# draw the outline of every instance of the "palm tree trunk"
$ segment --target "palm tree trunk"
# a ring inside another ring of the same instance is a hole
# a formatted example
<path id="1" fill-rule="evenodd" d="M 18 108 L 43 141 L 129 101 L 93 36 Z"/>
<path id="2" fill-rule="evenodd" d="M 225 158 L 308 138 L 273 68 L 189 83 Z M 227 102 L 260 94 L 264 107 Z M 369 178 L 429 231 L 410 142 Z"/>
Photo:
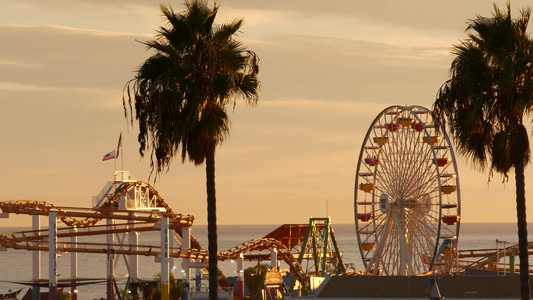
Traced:
<path id="1" fill-rule="evenodd" d="M 218 278 L 217 255 L 218 251 L 217 240 L 217 232 L 216 201 L 215 178 L 215 148 L 214 146 L 209 150 L 207 151 L 206 158 L 206 177 L 207 199 L 207 209 L 208 231 L 209 272 L 209 300 L 217 300 L 218 296 Z"/>
<path id="2" fill-rule="evenodd" d="M 519 243 L 520 276 L 520 282 L 521 300 L 530 300 L 530 291 L 529 268 L 528 240 L 527 225 L 525 191 L 525 184 L 524 167 L 523 163 L 517 163 L 515 166 L 516 194 L 517 216 L 518 233 Z"/>

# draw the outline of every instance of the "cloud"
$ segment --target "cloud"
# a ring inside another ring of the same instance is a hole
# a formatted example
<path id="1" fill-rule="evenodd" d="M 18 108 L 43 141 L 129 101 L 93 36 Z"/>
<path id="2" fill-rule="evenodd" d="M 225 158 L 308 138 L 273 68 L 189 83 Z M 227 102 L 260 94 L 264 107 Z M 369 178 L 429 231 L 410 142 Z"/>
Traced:
<path id="1" fill-rule="evenodd" d="M 70 27 L 74 26 L 80 29 L 95 29 L 129 33 L 151 33 L 161 23 L 161 14 L 159 10 L 159 2 L 155 1 L 95 1 L 75 0 L 71 1 L 57 0 L 52 0 L 44 2 L 29 0 L 31 1 L 15 2 L 4 1 L 2 4 L 2 24 L 9 24 L 30 25 L 39 26 L 54 25 Z"/>
<path id="2" fill-rule="evenodd" d="M 293 31 L 297 28 L 301 30 L 314 31 L 316 35 L 323 30 L 325 36 L 336 36 L 337 32 L 346 37 L 360 34 L 373 28 L 379 28 L 386 38 L 392 33 L 397 33 L 404 37 L 414 32 L 436 37 L 435 33 L 461 33 L 466 27 L 464 22 L 479 15 L 490 16 L 493 11 L 493 2 L 488 3 L 484 0 L 474 0 L 470 1 L 454 0 L 442 2 L 430 2 L 422 0 L 400 1 L 379 0 L 373 1 L 353 1 L 349 2 L 338 0 L 311 3 L 303 0 L 288 1 L 278 0 L 263 2 L 240 0 L 220 1 L 222 11 L 228 11 L 228 15 L 249 16 L 256 17 L 264 22 L 258 22 L 258 26 L 267 24 L 269 19 L 261 17 L 261 12 L 277 21 L 279 16 L 285 16 L 283 25 L 290 25 L 284 31 L 274 26 L 272 30 L 281 32 L 302 33 Z M 531 5 L 529 0 L 517 0 L 512 3 L 513 12 L 517 13 L 519 9 Z M 493 1 L 501 7 L 505 7 L 507 0 Z M 403 42 L 413 42 L 412 35 Z"/>
<path id="3" fill-rule="evenodd" d="M 144 46 L 135 41 L 135 39 L 144 39 L 144 36 L 99 31 L 79 30 L 55 26 L 0 26 L 0 33 L 6 46 L 0 49 L 0 82 L 5 82 L 13 84 L 32 85 L 42 87 L 55 87 L 64 88 L 81 87 L 104 88 L 121 88 L 133 75 L 136 65 L 141 63 L 147 54 Z"/>
<path id="4" fill-rule="evenodd" d="M 271 37 L 262 42 L 246 41 L 249 48 L 257 52 L 261 60 L 262 67 L 259 75 L 262 82 L 261 98 L 265 101 L 280 98 L 325 99 L 332 101 L 372 102 L 383 105 L 400 103 L 409 104 L 417 103 L 429 106 L 432 102 L 437 90 L 446 78 L 451 58 L 446 49 L 431 47 L 403 48 L 380 43 L 356 40 L 297 35 L 280 35 Z"/>
<path id="5" fill-rule="evenodd" d="M 392 104 L 416 104 L 431 107 L 437 90 L 447 77 L 452 57 L 449 53 L 451 44 L 464 37 L 465 21 L 477 14 L 490 14 L 493 5 L 483 0 L 463 1 L 455 0 L 439 3 L 416 0 L 407 2 L 377 1 L 280 1 L 221 0 L 219 22 L 243 16 L 246 22 L 240 35 L 246 47 L 257 52 L 261 60 L 261 99 L 256 109 L 239 104 L 230 116 L 233 124 L 230 138 L 217 150 L 217 191 L 220 203 L 220 223 L 285 223 L 323 214 L 326 199 L 330 199 L 330 214 L 336 223 L 352 223 L 355 168 L 364 134 L 378 113 Z M 156 1 L 99 1 L 29 0 L 3 3 L 0 30 L 3 45 L 0 49 L 0 97 L 2 104 L 0 123 L 3 145 L 0 157 L 4 186 L 2 200 L 21 198 L 48 200 L 58 205 L 69 205 L 75 199 L 80 206 L 90 206 L 90 196 L 96 194 L 114 171 L 113 162 L 101 162 L 102 155 L 114 149 L 119 132 L 123 130 L 124 166 L 138 179 L 147 181 L 150 173 L 149 158 L 139 159 L 136 128 L 129 128 L 122 111 L 122 88 L 134 75 L 135 70 L 151 53 L 135 40 L 149 40 L 163 22 Z M 195 214 L 198 224 L 205 224 L 205 171 L 178 158 L 156 183 L 156 188 L 177 212 Z M 504 192 L 485 191 L 486 174 L 473 172 L 459 157 L 466 221 L 476 221 L 496 217 L 514 220 L 512 200 L 503 210 L 500 197 L 512 198 L 511 186 Z M 236 206 L 250 210 L 261 208 L 260 213 L 243 216 Z M 526 1 L 513 2 L 514 9 L 524 6 Z M 176 11 L 184 9 L 181 1 L 173 6 Z"/>

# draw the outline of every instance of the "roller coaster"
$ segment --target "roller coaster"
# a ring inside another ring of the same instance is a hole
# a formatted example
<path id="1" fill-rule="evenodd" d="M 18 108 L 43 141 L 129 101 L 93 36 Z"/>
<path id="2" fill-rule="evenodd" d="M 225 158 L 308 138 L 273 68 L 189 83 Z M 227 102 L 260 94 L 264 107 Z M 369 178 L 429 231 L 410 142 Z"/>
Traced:
<path id="1" fill-rule="evenodd" d="M 168 229 L 175 231 L 172 240 L 178 244 L 175 248 L 172 242 L 167 255 L 171 258 L 181 258 L 196 262 L 207 262 L 210 255 L 191 234 L 189 243 L 184 244 L 183 230 L 193 226 L 194 216 L 174 213 L 170 207 L 153 187 L 148 183 L 136 180 L 126 171 L 117 171 L 98 196 L 93 197 L 93 208 L 88 208 L 56 206 L 48 202 L 27 200 L 0 201 L 1 217 L 7 217 L 11 214 L 21 214 L 33 216 L 39 225 L 38 218 L 54 212 L 62 226 L 57 227 L 57 241 L 56 246 L 58 254 L 65 253 L 93 253 L 106 254 L 108 249 L 113 249 L 115 255 L 124 255 L 130 259 L 125 259 L 132 278 L 137 279 L 135 263 L 131 263 L 131 257 L 144 256 L 162 257 L 162 245 L 145 244 L 126 238 L 126 234 L 156 231 L 160 231 L 162 218 L 169 218 Z M 293 282 L 298 281 L 301 287 L 309 287 L 309 276 L 323 276 L 327 273 L 343 274 L 345 271 L 341 253 L 338 248 L 329 218 L 311 218 L 309 224 L 285 224 L 263 238 L 252 239 L 230 249 L 218 253 L 218 260 L 225 261 L 242 257 L 247 260 L 261 259 L 269 260 L 261 251 L 267 250 L 274 251 L 276 258 L 285 261 L 293 278 Z M 33 226 L 32 230 L 0 234 L 0 250 L 19 249 L 34 251 L 49 251 L 50 238 L 48 230 Z M 80 242 L 76 239 L 83 236 L 107 236 L 107 243 Z M 231 287 L 230 282 L 219 269 L 219 287 Z M 190 245 L 187 249 L 182 245 Z"/>
<path id="2" fill-rule="evenodd" d="M 520 272 L 519 268 L 516 268 L 514 262 L 515 257 L 518 257 L 519 251 L 519 245 L 517 244 L 506 247 L 494 249 L 483 249 L 461 250 L 457 251 L 457 256 L 458 264 L 463 272 L 467 269 L 483 270 L 492 271 L 503 274 L 508 273 L 518 273 Z M 528 242 L 528 254 L 532 256 L 533 242 Z M 500 263 L 500 259 L 509 257 L 509 262 Z M 533 270 L 530 266 L 529 273 L 533 275 Z"/>

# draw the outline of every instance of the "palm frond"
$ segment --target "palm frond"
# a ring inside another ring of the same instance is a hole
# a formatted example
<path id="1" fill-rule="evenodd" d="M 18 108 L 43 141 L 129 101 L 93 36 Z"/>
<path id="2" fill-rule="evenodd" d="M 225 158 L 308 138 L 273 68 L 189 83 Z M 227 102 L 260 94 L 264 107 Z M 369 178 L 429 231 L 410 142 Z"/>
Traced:
<path id="1" fill-rule="evenodd" d="M 519 19 L 511 19 L 510 3 L 505 11 L 496 6 L 492 18 L 479 16 L 469 21 L 467 27 L 468 39 L 453 46 L 452 53 L 455 57 L 451 65 L 450 73 L 451 77 L 439 88 L 434 106 L 435 123 L 448 125 L 450 131 L 457 141 L 459 151 L 482 167 L 489 161 L 492 169 L 506 174 L 513 163 L 511 152 L 518 145 L 510 142 L 509 133 L 521 125 L 523 114 L 529 114 L 533 105 L 533 78 L 532 74 L 533 58 L 533 42 L 525 33 L 530 14 L 530 9 L 522 10 Z M 527 155 L 522 151 L 522 155 Z"/>

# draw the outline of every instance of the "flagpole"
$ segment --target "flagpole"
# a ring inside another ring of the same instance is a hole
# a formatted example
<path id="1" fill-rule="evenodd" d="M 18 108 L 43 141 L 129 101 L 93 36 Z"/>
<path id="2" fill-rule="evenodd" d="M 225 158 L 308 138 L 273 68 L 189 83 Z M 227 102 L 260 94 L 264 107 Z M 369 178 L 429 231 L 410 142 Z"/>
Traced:
<path id="1" fill-rule="evenodd" d="M 117 147 L 117 157 L 120 156 L 121 156 L 121 168 L 122 172 L 124 170 L 123 165 L 123 155 L 125 154 L 120 155 L 121 147 L 123 152 L 122 141 L 122 131 L 119 136 L 119 139 Z"/>
<path id="2" fill-rule="evenodd" d="M 121 143 L 122 150 L 121 148 L 122 152 L 121 161 L 121 166 L 122 170 L 124 170 L 123 165 L 124 152 L 123 148 L 124 149 Z"/>

